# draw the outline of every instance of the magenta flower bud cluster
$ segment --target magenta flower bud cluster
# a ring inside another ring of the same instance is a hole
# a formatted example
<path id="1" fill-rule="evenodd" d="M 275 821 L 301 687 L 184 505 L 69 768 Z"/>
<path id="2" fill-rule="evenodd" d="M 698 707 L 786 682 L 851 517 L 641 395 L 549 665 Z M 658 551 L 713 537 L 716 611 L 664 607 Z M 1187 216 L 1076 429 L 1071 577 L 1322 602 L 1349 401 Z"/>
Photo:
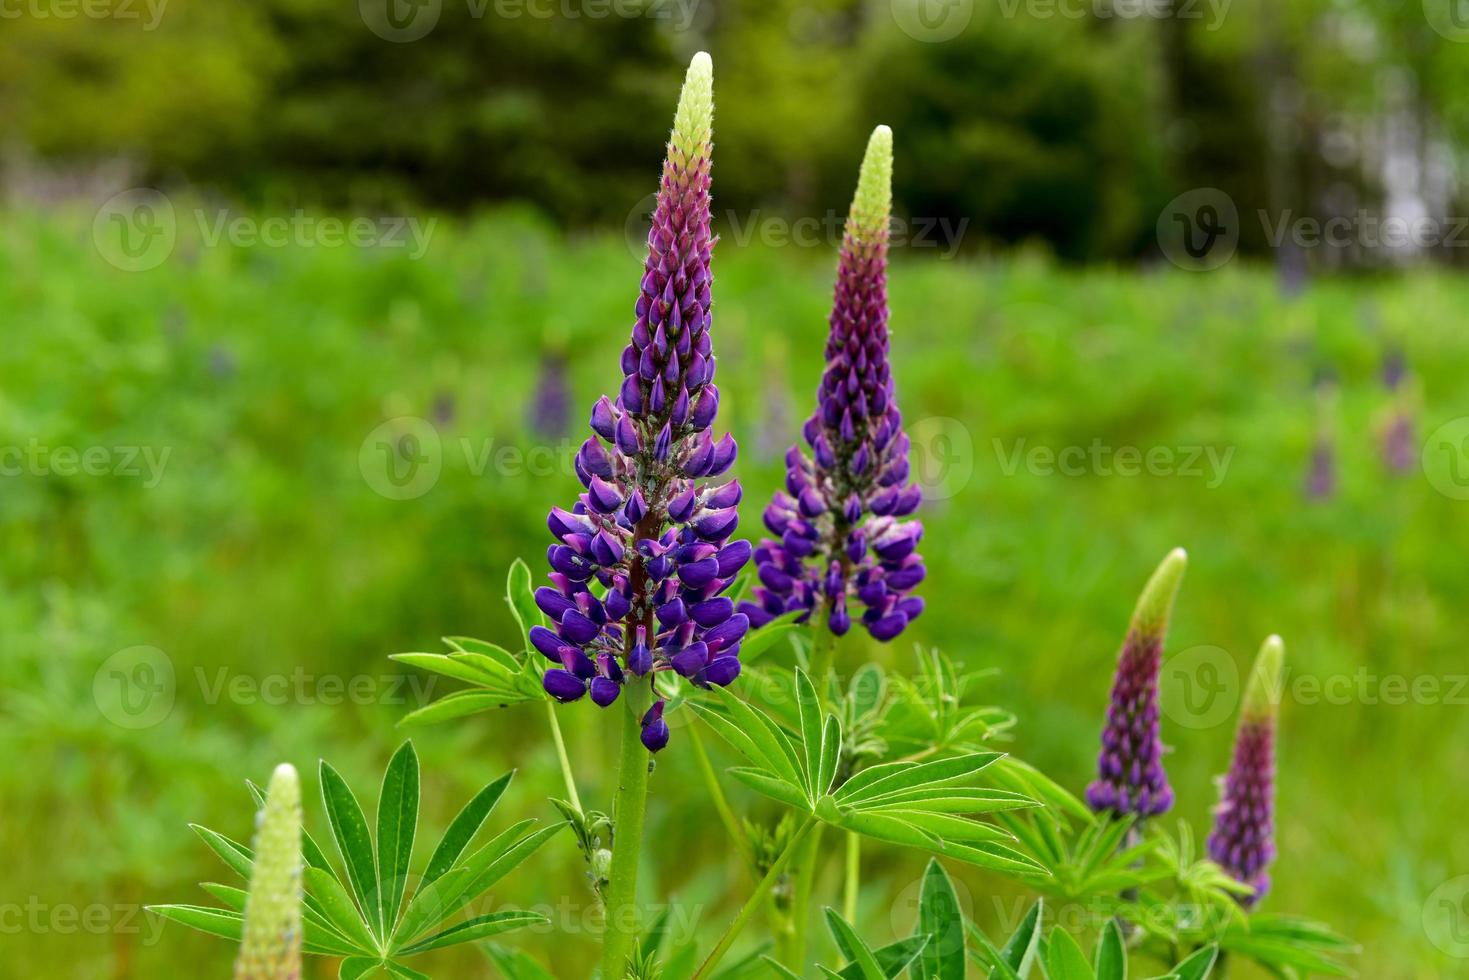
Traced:
<path id="1" fill-rule="evenodd" d="M 740 673 L 739 648 L 750 622 L 723 593 L 752 554 L 749 542 L 728 540 L 738 525 L 739 482 L 717 482 L 736 460 L 736 444 L 728 434 L 716 442 L 710 432 L 719 400 L 710 336 L 711 276 L 709 99 L 705 60 L 696 59 L 677 116 L 648 241 L 649 249 L 630 343 L 622 353 L 623 382 L 615 402 L 604 396 L 591 410 L 592 433 L 576 455 L 575 470 L 585 489 L 571 510 L 553 509 L 547 523 L 556 542 L 548 550 L 551 586 L 536 591 L 537 606 L 556 625 L 531 629 L 530 642 L 555 665 L 544 673 L 544 689 L 560 702 L 574 701 L 585 695 L 604 708 L 616 701 L 624 684 L 669 669 L 701 686 L 730 684 Z M 643 742 L 654 752 L 667 743 L 668 731 L 659 701 L 642 718 Z"/>
<path id="2" fill-rule="evenodd" d="M 926 572 L 916 547 L 923 534 L 920 521 L 904 521 L 921 503 L 920 487 L 909 482 L 909 440 L 903 430 L 890 369 L 886 283 L 891 164 L 891 133 L 881 126 L 869 146 L 841 253 L 823 377 L 818 392 L 818 409 L 802 429 L 809 452 L 793 446 L 788 453 L 786 485 L 765 511 L 764 522 L 771 534 L 755 551 L 760 583 L 754 590 L 755 602 L 741 605 L 756 626 L 788 612 L 799 611 L 803 621 L 819 607 L 826 611 L 827 626 L 839 636 L 852 627 L 852 602 L 862 605 L 861 622 L 875 639 L 891 640 L 924 610 L 923 600 L 911 594 Z"/>
<path id="3" fill-rule="evenodd" d="M 1214 829 L 1208 839 L 1209 856 L 1235 879 L 1253 888 L 1253 894 L 1241 898 L 1241 905 L 1252 907 L 1268 892 L 1270 885 L 1268 867 L 1275 856 L 1273 813 L 1275 731 L 1272 718 L 1242 722 L 1238 731 L 1232 763 L 1224 781 L 1223 796 L 1216 813 Z"/>
<path id="4" fill-rule="evenodd" d="M 1160 815 L 1169 811 L 1175 798 L 1164 769 L 1159 714 L 1158 679 L 1163 645 L 1162 636 L 1147 636 L 1134 629 L 1128 636 L 1118 664 L 1103 732 L 1097 779 L 1086 790 L 1087 803 L 1095 810 L 1147 817 Z"/>

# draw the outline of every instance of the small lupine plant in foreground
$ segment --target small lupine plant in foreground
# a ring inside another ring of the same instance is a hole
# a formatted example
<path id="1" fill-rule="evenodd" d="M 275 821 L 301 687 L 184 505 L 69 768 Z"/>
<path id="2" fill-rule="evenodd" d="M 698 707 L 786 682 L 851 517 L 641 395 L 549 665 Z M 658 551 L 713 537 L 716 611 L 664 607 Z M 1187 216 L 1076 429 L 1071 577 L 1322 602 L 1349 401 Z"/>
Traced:
<path id="1" fill-rule="evenodd" d="M 920 523 L 891 361 L 886 275 L 893 161 L 891 132 L 878 126 L 862 163 L 843 242 L 817 406 L 787 457 L 787 484 L 764 511 L 769 536 L 757 546 L 735 538 L 742 489 L 727 475 L 737 456 L 734 438 L 712 432 L 719 408 L 713 326 L 712 63 L 701 53 L 691 62 L 674 122 L 615 394 L 597 400 L 575 466 L 584 490 L 568 508 L 552 507 L 543 579 L 519 558 L 510 563 L 506 599 L 521 631 L 507 644 L 453 636 L 445 653 L 401 653 L 395 659 L 465 685 L 403 720 L 424 725 L 539 704 L 566 790 L 547 807 L 560 819 L 541 830 L 525 819 L 472 848 L 512 778 L 502 775 L 468 802 L 424 862 L 416 860 L 419 772 L 411 742 L 392 756 L 378 797 L 375 831 L 343 778 L 322 762 L 321 803 L 335 858 L 303 830 L 295 770 L 281 766 L 265 794 L 250 786 L 261 813 L 254 851 L 201 827 L 200 838 L 249 886 L 204 884 L 223 907 L 156 906 L 169 919 L 242 943 L 237 978 L 280 980 L 302 976 L 301 955 L 335 958 L 339 977 L 423 978 L 419 956 L 472 941 L 508 980 L 546 980 L 556 975 L 512 943 L 484 941 L 547 920 L 531 911 L 486 908 L 485 893 L 564 828 L 572 830 L 556 861 L 582 860 L 601 916 L 601 980 L 691 980 L 753 976 L 848 978 L 1118 980 L 1134 975 L 1189 980 L 1222 975 L 1232 958 L 1255 960 L 1276 976 L 1341 975 L 1349 945 L 1320 924 L 1259 912 L 1274 851 L 1273 769 L 1282 645 L 1272 636 L 1254 669 L 1206 858 L 1186 823 L 1162 824 L 1179 791 L 1168 781 L 1158 692 L 1169 621 L 1187 561 L 1181 549 L 1168 554 L 1143 590 L 1122 646 L 1102 731 L 1097 777 L 1081 799 L 997 745 L 1014 736 L 1016 718 L 977 699 L 986 677 L 933 650 L 920 650 L 911 675 L 857 662 L 842 643 L 856 623 L 876 642 L 895 640 L 924 610 Z M 638 888 L 641 867 L 691 855 L 644 854 L 644 820 L 650 798 L 707 827 L 713 863 L 736 854 L 746 873 L 719 934 L 672 937 L 667 916 L 641 913 L 660 876 Z M 914 932 L 897 938 L 866 935 L 861 924 L 864 849 L 892 849 L 891 861 L 926 862 Z M 587 719 L 583 700 L 620 716 L 613 798 L 600 809 L 582 796 L 560 724 Z M 993 936 L 964 913 L 945 865 L 964 865 L 1040 896 L 1015 930 Z M 684 787 L 658 780 L 658 752 L 691 752 L 703 781 Z M 807 932 L 824 924 L 840 960 L 814 964 Z M 824 864 L 839 870 L 837 894 L 822 894 Z M 672 745 L 668 718 L 688 719 Z M 1089 913 L 1055 922 L 1054 907 Z"/>

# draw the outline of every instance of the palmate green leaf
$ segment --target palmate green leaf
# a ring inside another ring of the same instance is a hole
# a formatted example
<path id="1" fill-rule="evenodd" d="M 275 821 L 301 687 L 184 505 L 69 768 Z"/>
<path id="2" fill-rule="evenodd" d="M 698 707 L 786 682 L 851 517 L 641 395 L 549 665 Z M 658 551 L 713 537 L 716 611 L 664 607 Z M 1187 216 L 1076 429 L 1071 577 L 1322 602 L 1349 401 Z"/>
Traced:
<path id="1" fill-rule="evenodd" d="M 416 833 L 419 806 L 420 776 L 419 761 L 411 741 L 405 741 L 392 757 L 385 772 L 380 793 L 377 816 L 378 910 L 379 936 L 390 937 L 397 921 L 406 885 Z"/>
<path id="2" fill-rule="evenodd" d="M 1000 753 L 974 753 L 915 765 L 910 763 L 894 762 L 871 767 L 856 774 L 835 794 L 839 803 L 844 806 L 857 806 L 876 798 L 923 788 L 936 788 L 952 785 L 963 781 L 1001 758 Z"/>
<path id="3" fill-rule="evenodd" d="M 500 688 L 513 691 L 515 675 L 506 671 L 487 658 L 477 660 L 466 654 L 449 654 L 418 652 L 390 654 L 389 659 L 481 687 Z"/>
<path id="4" fill-rule="evenodd" d="M 322 759 L 320 766 L 320 776 L 324 805 L 338 850 L 346 865 L 348 878 L 359 906 L 368 918 L 376 918 L 376 899 L 377 873 L 372 842 L 364 813 L 351 789 L 337 771 Z"/>
<path id="5" fill-rule="evenodd" d="M 532 925 L 548 924 L 550 920 L 542 914 L 523 910 L 508 910 L 475 917 L 436 934 L 402 950 L 400 955 L 411 956 L 452 945 L 483 939 L 517 929 Z"/>
<path id="6" fill-rule="evenodd" d="M 409 713 L 396 723 L 400 727 L 432 724 L 536 700 L 520 691 L 496 691 L 481 689 L 473 689 L 453 693 Z"/>
<path id="7" fill-rule="evenodd" d="M 1097 980 L 1126 980 L 1128 967 L 1126 950 L 1120 930 L 1114 918 L 1104 926 L 1095 951 L 1093 965 Z"/>
<path id="8" fill-rule="evenodd" d="M 204 890 L 234 911 L 243 912 L 245 908 L 248 893 L 243 889 L 211 882 L 205 882 L 200 884 Z"/>
<path id="9" fill-rule="evenodd" d="M 1074 938 L 1058 925 L 1051 931 L 1046 964 L 1048 980 L 1097 980 L 1082 950 Z"/>
<path id="10" fill-rule="evenodd" d="M 1002 960 L 1009 965 L 1022 977 L 1026 976 L 1039 958 L 1039 949 L 1044 913 L 1044 900 L 1037 900 L 1028 912 L 1025 918 L 1015 932 L 1006 942 L 1001 952 Z"/>
<path id="11" fill-rule="evenodd" d="M 516 773 L 512 770 L 489 784 L 471 799 L 454 819 L 430 858 L 420 883 L 420 888 L 431 884 L 436 881 L 455 864 L 493 811 Z"/>
<path id="12" fill-rule="evenodd" d="M 1216 946 L 1209 946 L 1199 950 L 1184 960 L 1173 969 L 1172 974 L 1178 980 L 1205 980 L 1210 974 L 1217 960 L 1218 950 Z"/>
<path id="13" fill-rule="evenodd" d="M 691 700 L 688 704 L 735 748 L 757 766 L 769 770 L 772 775 L 805 790 L 808 781 L 803 776 L 801 759 L 788 737 L 766 716 L 726 688 L 716 688 L 714 694 L 725 714 L 723 726 L 713 721 L 719 715 L 703 702 Z"/>
<path id="14" fill-rule="evenodd" d="M 199 931 L 238 943 L 243 939 L 243 914 L 237 911 L 188 905 L 147 905 L 147 910 Z M 315 923 L 303 918 L 302 951 L 316 955 L 346 956 L 357 951 L 331 934 L 323 932 Z"/>
<path id="15" fill-rule="evenodd" d="M 229 868 L 245 880 L 249 880 L 253 856 L 248 848 L 216 832 L 197 824 L 189 824 L 190 828 L 219 856 Z"/>
<path id="16" fill-rule="evenodd" d="M 735 767 L 727 770 L 728 775 L 759 793 L 799 810 L 808 811 L 812 808 L 810 801 L 806 796 L 804 788 L 775 777 L 767 770 L 744 767 Z"/>
<path id="17" fill-rule="evenodd" d="M 822 746 L 824 726 L 820 704 L 815 687 L 804 670 L 796 668 L 796 695 L 800 721 L 799 735 L 804 755 L 804 783 L 808 799 L 817 799 L 826 792 L 824 787 L 817 788 L 816 778 L 822 768 Z"/>
<path id="18" fill-rule="evenodd" d="M 508 853 L 522 840 L 536 821 L 528 819 L 516 824 L 496 836 L 462 863 L 453 867 L 434 881 L 418 888 L 399 922 L 394 935 L 394 943 L 409 943 L 445 920 L 475 896 L 465 894 L 484 869 Z"/>
<path id="19" fill-rule="evenodd" d="M 949 876 L 936 859 L 931 859 L 926 869 L 920 893 L 919 912 L 916 934 L 929 937 L 919 956 L 912 973 L 913 980 L 964 980 L 966 969 L 966 946 L 963 914 Z"/>
<path id="20" fill-rule="evenodd" d="M 394 961 L 386 961 L 382 966 L 391 976 L 400 980 L 434 980 L 428 975 L 412 969 Z"/>
<path id="21" fill-rule="evenodd" d="M 357 956 L 344 959 L 338 969 L 338 980 L 360 980 L 380 968 L 382 964 L 380 960 L 370 957 Z"/>
<path id="22" fill-rule="evenodd" d="M 363 952 L 380 952 L 380 946 L 365 924 L 359 911 L 343 886 L 334 874 L 315 868 L 306 868 L 303 875 L 305 886 L 316 899 L 322 914 L 327 922 Z"/>
<path id="23" fill-rule="evenodd" d="M 471 662 L 483 669 L 495 674 L 514 673 L 519 671 L 525 658 L 514 654 L 501 645 L 475 638 L 463 636 L 449 636 L 442 639 L 453 651 L 451 656 Z"/>
<path id="24" fill-rule="evenodd" d="M 825 920 L 835 943 L 852 966 L 858 967 L 858 976 L 863 980 L 888 980 L 873 952 L 856 933 L 852 926 L 839 916 L 834 909 L 827 907 L 824 911 Z M 836 976 L 841 976 L 831 971 L 825 971 Z"/>
<path id="25" fill-rule="evenodd" d="M 1038 805 L 1035 801 L 1006 790 L 964 787 L 939 786 L 908 789 L 857 804 L 852 808 L 875 812 L 892 809 L 914 809 L 940 813 L 957 813 L 976 814 L 1032 808 Z"/>

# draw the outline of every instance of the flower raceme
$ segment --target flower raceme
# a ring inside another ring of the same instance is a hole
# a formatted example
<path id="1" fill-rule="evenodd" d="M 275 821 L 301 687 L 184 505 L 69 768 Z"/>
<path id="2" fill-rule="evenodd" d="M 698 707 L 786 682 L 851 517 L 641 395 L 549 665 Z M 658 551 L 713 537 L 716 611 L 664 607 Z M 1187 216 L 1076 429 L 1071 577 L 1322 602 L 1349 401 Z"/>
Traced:
<path id="1" fill-rule="evenodd" d="M 556 542 L 548 551 L 551 585 L 536 592 L 537 605 L 556 625 L 531 629 L 532 644 L 556 665 L 544 673 L 544 689 L 561 702 L 575 701 L 587 693 L 602 708 L 616 701 L 623 685 L 669 669 L 701 686 L 730 684 L 740 673 L 738 651 L 750 621 L 722 594 L 752 553 L 748 541 L 731 542 L 742 492 L 738 481 L 715 482 L 735 461 L 736 444 L 728 434 L 716 442 L 710 432 L 719 404 L 711 339 L 711 235 L 712 65 L 701 52 L 688 68 L 662 173 L 631 339 L 621 357 L 623 380 L 615 401 L 603 396 L 591 410 L 592 435 L 580 448 L 574 466 L 585 490 L 571 510 L 553 509 L 547 521 Z M 659 701 L 642 718 L 642 742 L 654 752 L 666 745 L 668 731 Z"/>
<path id="2" fill-rule="evenodd" d="M 1096 811 L 1147 818 L 1168 812 L 1175 797 L 1163 766 L 1158 687 L 1163 645 L 1173 602 L 1188 561 L 1183 549 L 1175 549 L 1163 560 L 1143 590 L 1119 656 L 1098 761 L 1098 777 L 1086 790 L 1087 803 Z"/>
<path id="3" fill-rule="evenodd" d="M 903 431 L 889 361 L 886 267 L 891 201 L 892 135 L 887 126 L 879 126 L 870 138 L 845 231 L 817 410 L 802 429 L 809 453 L 794 445 L 787 454 L 787 482 L 764 513 L 766 527 L 776 538 L 764 540 L 755 553 L 761 584 L 753 591 L 758 601 L 740 606 L 757 626 L 787 612 L 803 611 L 802 620 L 821 607 L 833 634 L 844 635 L 851 627 L 850 599 L 863 605 L 862 623 L 876 640 L 892 640 L 923 610 L 923 600 L 910 593 L 926 574 L 915 548 L 923 533 L 920 522 L 900 520 L 915 511 L 922 498 L 918 485 L 909 483 L 909 440 Z"/>
<path id="4" fill-rule="evenodd" d="M 1253 888 L 1253 893 L 1240 899 L 1245 908 L 1252 907 L 1270 890 L 1268 867 L 1275 855 L 1273 819 L 1274 801 L 1275 736 L 1284 648 L 1278 635 L 1266 639 L 1257 657 L 1244 701 L 1230 769 L 1222 781 L 1222 799 L 1215 812 L 1215 827 L 1208 840 L 1209 856 L 1235 879 Z"/>
<path id="5" fill-rule="evenodd" d="M 253 867 L 245 910 L 242 945 L 235 965 L 234 980 L 297 980 L 301 976 L 302 822 L 299 781 L 295 768 L 283 763 L 273 772 L 264 806 L 259 814 Z"/>

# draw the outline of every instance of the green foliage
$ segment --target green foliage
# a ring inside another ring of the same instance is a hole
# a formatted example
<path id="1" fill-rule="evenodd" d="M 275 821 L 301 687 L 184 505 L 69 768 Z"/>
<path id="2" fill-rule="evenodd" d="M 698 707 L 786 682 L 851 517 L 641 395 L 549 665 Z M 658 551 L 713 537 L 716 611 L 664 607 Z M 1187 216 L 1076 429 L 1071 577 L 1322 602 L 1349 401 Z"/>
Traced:
<path id="1" fill-rule="evenodd" d="M 303 950 L 310 954 L 343 957 L 341 976 L 355 980 L 383 971 L 394 977 L 416 978 L 426 976 L 402 964 L 402 959 L 549 921 L 540 913 L 511 909 L 473 915 L 472 904 L 563 828 L 559 825 L 533 831 L 533 820 L 521 821 L 466 855 L 514 775 L 507 773 L 477 794 L 451 823 L 420 874 L 410 873 L 419 809 L 419 762 L 411 742 L 404 742 L 387 766 L 379 799 L 375 837 L 369 832 L 366 817 L 351 789 L 329 764 L 321 762 L 322 796 L 334 844 L 346 870 L 344 879 L 309 833 L 302 836 L 304 868 Z M 233 940 L 241 939 L 245 896 L 243 890 L 207 883 L 203 887 L 230 907 L 223 909 L 185 905 L 152 906 L 150 911 L 203 932 Z M 249 880 L 255 854 L 226 837 L 202 827 L 193 829 L 236 874 Z M 452 921 L 464 909 L 472 913 L 461 921 Z"/>
<path id="2" fill-rule="evenodd" d="M 730 775 L 758 793 L 819 818 L 825 823 L 885 842 L 934 851 L 982 867 L 1011 874 L 1044 871 L 1042 867 L 1003 842 L 1012 838 L 992 826 L 969 817 L 1038 805 L 1020 793 L 986 787 L 977 782 L 978 774 L 1001 757 L 995 753 L 975 753 L 917 764 L 894 762 L 867 768 L 838 786 L 835 779 L 843 742 L 838 716 L 820 709 L 813 684 L 802 669 L 795 673 L 799 727 L 788 734 L 771 718 L 726 689 L 715 689 L 711 703 L 689 701 L 699 716 L 752 765 L 728 770 Z"/>

